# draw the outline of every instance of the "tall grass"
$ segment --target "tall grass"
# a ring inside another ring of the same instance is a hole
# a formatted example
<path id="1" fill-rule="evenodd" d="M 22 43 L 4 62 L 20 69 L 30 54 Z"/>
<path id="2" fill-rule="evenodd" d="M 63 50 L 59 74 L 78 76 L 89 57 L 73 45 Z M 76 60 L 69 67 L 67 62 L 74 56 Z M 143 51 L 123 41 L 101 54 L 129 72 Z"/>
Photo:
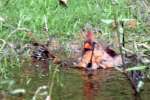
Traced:
<path id="1" fill-rule="evenodd" d="M 100 28 L 104 26 L 101 26 L 101 19 L 113 19 L 115 15 L 116 16 L 121 19 L 122 18 L 131 18 L 133 17 L 128 6 L 125 6 L 126 2 L 126 0 L 118 0 L 118 4 L 114 5 L 111 4 L 113 3 L 109 0 L 88 0 L 82 1 L 84 0 L 79 0 L 73 1 L 75 0 L 70 0 L 68 3 L 68 7 L 66 8 L 62 6 L 60 6 L 57 0 L 34 0 L 36 1 L 30 0 L 31 1 L 25 0 L 21 1 L 17 0 L 9 0 L 5 1 L 1 1 L 2 4 L 0 8 L 1 15 L 6 21 L 2 24 L 3 26 L 3 31 L 1 30 L 3 34 L 9 34 L 9 32 L 18 27 L 25 27 L 33 31 L 36 35 L 40 35 L 43 34 L 44 16 L 48 16 L 48 20 L 49 34 L 56 34 L 60 36 L 73 35 L 77 32 L 81 30 L 81 29 L 87 22 L 91 22 L 94 26 L 98 26 Z"/>

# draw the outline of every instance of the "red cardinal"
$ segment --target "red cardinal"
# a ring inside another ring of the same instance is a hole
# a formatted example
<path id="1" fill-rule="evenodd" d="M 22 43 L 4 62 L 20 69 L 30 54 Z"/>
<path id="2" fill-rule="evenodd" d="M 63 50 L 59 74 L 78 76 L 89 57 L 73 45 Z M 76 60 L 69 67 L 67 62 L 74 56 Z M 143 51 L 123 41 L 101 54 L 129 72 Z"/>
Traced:
<path id="1" fill-rule="evenodd" d="M 101 44 L 100 43 L 96 43 L 94 40 L 94 36 L 93 32 L 87 32 L 86 39 L 84 43 L 83 48 L 82 57 L 80 58 L 80 62 L 78 66 L 81 67 L 86 68 L 89 63 L 91 64 L 92 68 L 92 69 L 96 69 L 100 67 L 105 68 L 109 68 L 114 66 L 119 65 L 122 63 L 121 56 L 116 54 L 116 52 L 111 49 L 107 47 L 105 47 Z"/>
<path id="2" fill-rule="evenodd" d="M 94 36 L 93 32 L 89 32 L 91 31 L 87 32 L 86 39 L 85 43 L 84 41 L 83 50 L 83 54 L 87 51 L 91 51 L 92 50 L 95 43 L 94 40 Z"/>

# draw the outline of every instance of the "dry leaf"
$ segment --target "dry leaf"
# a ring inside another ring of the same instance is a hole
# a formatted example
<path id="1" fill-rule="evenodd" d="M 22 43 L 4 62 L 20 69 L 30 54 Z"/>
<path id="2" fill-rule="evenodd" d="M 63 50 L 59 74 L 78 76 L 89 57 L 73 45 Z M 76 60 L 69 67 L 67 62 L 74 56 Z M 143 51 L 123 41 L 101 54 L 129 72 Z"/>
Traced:
<path id="1" fill-rule="evenodd" d="M 56 64 L 60 64 L 61 62 L 61 60 L 57 57 L 56 56 L 53 60 L 53 63 Z"/>
<path id="2" fill-rule="evenodd" d="M 27 32 L 27 36 L 31 37 L 33 33 L 31 32 Z"/>
<path id="3" fill-rule="evenodd" d="M 127 27 L 129 28 L 134 29 L 137 27 L 137 22 L 134 18 L 133 20 L 129 20 L 127 23 Z"/>

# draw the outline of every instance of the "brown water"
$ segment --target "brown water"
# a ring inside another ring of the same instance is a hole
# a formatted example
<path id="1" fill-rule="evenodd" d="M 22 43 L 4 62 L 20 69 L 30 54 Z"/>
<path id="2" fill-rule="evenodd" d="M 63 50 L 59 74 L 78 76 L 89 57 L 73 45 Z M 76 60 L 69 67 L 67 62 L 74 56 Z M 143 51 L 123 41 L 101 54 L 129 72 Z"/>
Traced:
<path id="1" fill-rule="evenodd" d="M 144 90 L 141 94 L 141 96 L 134 96 L 131 86 L 125 76 L 121 73 L 113 69 L 104 70 L 102 69 L 95 71 L 92 72 L 92 75 L 88 76 L 90 75 L 85 71 L 77 69 L 71 68 L 60 68 L 59 74 L 56 76 L 59 77 L 59 82 L 55 82 L 53 89 L 52 96 L 52 100 L 149 100 L 150 96 L 150 86 L 149 82 L 146 82 Z M 15 96 L 7 95 L 5 100 L 32 100 L 32 98 L 34 94 L 38 87 L 45 85 L 49 85 L 48 84 L 49 79 L 48 76 L 42 76 L 43 72 L 40 72 L 41 69 L 29 66 L 28 68 L 27 66 L 23 68 L 22 73 L 19 77 L 13 79 L 17 80 L 17 84 L 16 88 L 23 88 L 27 90 L 26 94 L 20 97 Z M 39 96 L 38 95 L 37 100 L 43 100 L 47 97 L 45 96 Z"/>

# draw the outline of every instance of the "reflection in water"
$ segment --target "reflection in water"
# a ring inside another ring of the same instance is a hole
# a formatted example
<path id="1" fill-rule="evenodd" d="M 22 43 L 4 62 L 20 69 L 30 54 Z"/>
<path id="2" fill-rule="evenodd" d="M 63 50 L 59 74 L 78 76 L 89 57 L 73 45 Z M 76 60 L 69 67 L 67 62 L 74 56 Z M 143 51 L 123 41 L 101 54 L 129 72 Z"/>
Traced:
<path id="1" fill-rule="evenodd" d="M 36 65 L 34 66 L 38 65 L 40 68 L 42 72 L 43 70 L 43 75 L 44 73 L 48 73 L 49 63 L 48 59 L 41 61 L 39 61 L 32 59 L 32 65 Z"/>
<path id="2" fill-rule="evenodd" d="M 52 100 L 149 100 L 150 96 L 150 87 L 149 83 L 145 83 L 144 87 L 145 86 L 144 90 L 141 95 L 141 99 L 140 96 L 134 96 L 132 93 L 131 87 L 129 83 L 124 75 L 113 69 L 109 69 L 105 70 L 101 69 L 99 70 L 93 71 L 90 73 L 84 70 L 80 71 L 82 70 L 72 69 L 73 68 L 67 69 L 68 70 L 62 68 L 61 70 L 60 77 L 61 75 L 60 80 L 63 83 L 61 87 L 57 84 L 55 84 L 55 88 L 53 90 L 53 95 L 52 95 L 54 99 Z M 48 83 L 48 81 L 49 81 L 47 76 L 41 77 L 37 76 L 39 75 L 39 70 L 37 71 L 34 70 L 38 68 L 33 68 L 33 63 L 32 65 L 27 67 L 28 66 L 23 67 L 23 73 L 16 79 L 17 81 L 17 85 L 19 85 L 21 87 L 25 87 L 26 90 L 31 92 L 26 92 L 28 93 L 23 96 L 24 100 L 31 100 L 31 99 L 33 96 L 33 94 L 38 87 Z M 21 100 L 21 98 L 9 96 L 7 100 Z M 40 67 L 45 68 L 44 70 L 46 71 L 47 70 L 46 68 L 48 67 L 46 63 L 42 62 Z M 0 100 L 6 97 L 2 97 L 3 95 L 4 94 L 0 94 Z M 39 98 L 44 98 L 41 96 L 39 96 Z M 37 99 L 40 100 L 45 100 L 43 99 Z M 44 64 L 45 64 L 45 66 L 41 66 Z"/>
<path id="3" fill-rule="evenodd" d="M 98 100 L 97 97 L 98 96 L 102 95 L 100 94 L 104 92 L 102 89 L 106 84 L 110 83 L 109 81 L 108 83 L 106 82 L 112 79 L 114 79 L 115 75 L 111 72 L 113 72 L 112 69 L 106 70 L 100 69 L 102 70 L 97 70 L 89 72 L 84 70 L 85 71 L 82 71 L 83 87 L 84 99 L 82 100 Z M 129 98 L 132 98 L 134 100 L 142 100 L 140 96 L 141 95 L 135 95 L 135 94 L 131 92 L 131 96 L 133 96 Z M 112 96 L 109 96 L 109 100 L 114 100 L 113 94 Z M 126 85 L 128 84 L 128 81 L 124 81 L 127 82 L 123 84 Z M 118 83 L 122 81 L 116 80 L 117 83 L 118 81 Z M 113 89 L 113 85 L 109 88 L 112 89 Z M 107 92 L 111 91 L 108 88 Z M 128 87 L 132 89 L 130 86 L 130 85 L 126 87 Z M 125 90 L 121 90 L 119 91 L 124 91 L 128 92 Z M 121 94 L 118 94 L 118 96 L 120 95 L 121 97 Z M 121 83 L 120 86 L 122 86 Z M 118 86 L 119 88 L 119 85 Z M 117 90 L 117 87 L 116 88 Z"/>
<path id="4" fill-rule="evenodd" d="M 100 83 L 100 80 L 104 80 L 108 74 L 109 72 L 108 73 L 109 70 L 105 72 L 107 73 L 101 73 L 100 70 L 94 70 L 96 71 L 91 71 L 90 73 L 87 71 L 82 71 L 82 77 L 84 82 L 83 85 L 84 99 L 85 100 L 95 100 L 95 98 L 98 94 L 98 93 L 100 90 L 100 85 L 103 83 Z M 103 70 L 102 72 L 104 72 Z"/>

